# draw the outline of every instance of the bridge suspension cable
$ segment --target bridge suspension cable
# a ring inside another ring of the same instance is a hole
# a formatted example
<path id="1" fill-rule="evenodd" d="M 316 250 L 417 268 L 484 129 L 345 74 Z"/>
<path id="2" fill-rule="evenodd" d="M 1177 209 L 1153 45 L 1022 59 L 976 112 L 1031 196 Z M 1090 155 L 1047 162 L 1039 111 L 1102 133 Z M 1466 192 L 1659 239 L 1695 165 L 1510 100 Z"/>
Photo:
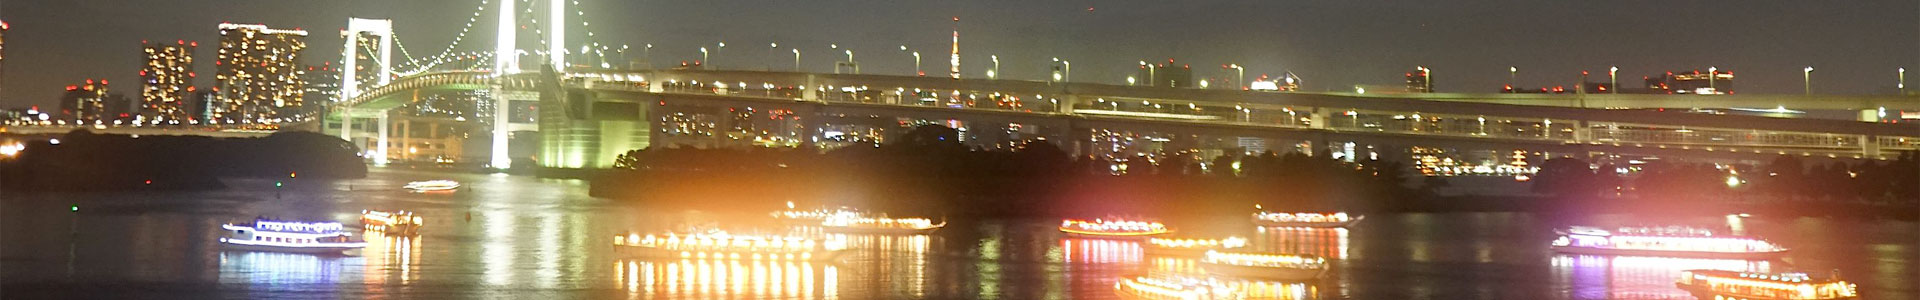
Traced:
<path id="1" fill-rule="evenodd" d="M 490 0 L 480 0 L 469 19 L 455 36 L 455 39 L 440 52 L 431 56 L 413 58 L 409 55 L 408 61 L 400 66 L 408 67 L 404 70 L 397 68 L 395 73 L 401 76 L 409 76 L 425 72 L 446 62 L 460 54 L 453 51 L 463 44 L 467 35 L 472 32 L 473 27 L 488 5 Z M 406 52 L 402 45 L 402 53 Z M 396 39 L 396 44 L 400 43 Z"/>

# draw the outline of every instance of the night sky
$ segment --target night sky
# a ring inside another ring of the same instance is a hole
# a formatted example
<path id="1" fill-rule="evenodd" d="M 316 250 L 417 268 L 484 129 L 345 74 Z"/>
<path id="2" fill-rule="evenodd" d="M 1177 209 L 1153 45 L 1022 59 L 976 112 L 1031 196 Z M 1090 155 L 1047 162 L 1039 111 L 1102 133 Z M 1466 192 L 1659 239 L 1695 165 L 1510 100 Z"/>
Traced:
<path id="1" fill-rule="evenodd" d="M 1349 0 L 1326 1 L 1008 0 L 936 1 L 864 0 L 833 1 L 663 0 L 580 0 L 596 40 L 605 45 L 632 45 L 628 58 L 639 60 L 641 44 L 654 43 L 652 56 L 660 66 L 699 58 L 699 46 L 727 42 L 712 60 L 723 69 L 785 69 L 792 65 L 791 47 L 800 47 L 806 68 L 821 73 L 845 55 L 827 48 L 831 42 L 853 49 L 865 73 L 909 74 L 913 58 L 897 48 L 904 43 L 922 52 L 929 75 L 945 74 L 951 16 L 961 17 L 963 70 L 966 77 L 982 77 L 992 54 L 1001 56 L 1003 78 L 1041 79 L 1052 56 L 1072 60 L 1074 81 L 1122 84 L 1140 60 L 1163 61 L 1171 56 L 1192 65 L 1200 76 L 1228 76 L 1221 63 L 1247 65 L 1248 77 L 1292 71 L 1304 78 L 1308 91 L 1349 90 L 1355 84 L 1396 85 L 1401 74 L 1420 64 L 1434 69 L 1436 88 L 1444 92 L 1494 92 L 1507 82 L 1507 66 L 1520 68 L 1520 87 L 1572 85 L 1581 70 L 1592 70 L 1601 82 L 1608 66 L 1618 65 L 1625 86 L 1654 73 L 1715 67 L 1736 72 L 1738 93 L 1800 93 L 1802 67 L 1812 65 L 1816 93 L 1891 94 L 1898 67 L 1920 67 L 1920 1 L 1574 1 L 1496 0 L 1413 1 Z M 261 23 L 278 28 L 298 27 L 311 31 L 303 61 L 309 64 L 338 60 L 342 39 L 337 32 L 349 16 L 395 19 L 399 39 L 417 57 L 441 51 L 479 4 L 479 0 L 348 1 L 333 0 L 19 0 L 0 3 L 0 16 L 12 25 L 5 41 L 4 79 L 0 79 L 0 107 L 53 106 L 63 87 L 91 77 L 112 80 L 114 89 L 137 99 L 141 41 L 200 41 L 196 56 L 197 86 L 212 86 L 218 22 Z M 490 49 L 497 3 L 489 2 L 472 35 L 457 51 Z M 586 39 L 575 22 L 570 44 Z M 768 42 L 778 42 L 782 48 L 769 55 Z M 539 47 L 529 38 L 522 48 Z"/>

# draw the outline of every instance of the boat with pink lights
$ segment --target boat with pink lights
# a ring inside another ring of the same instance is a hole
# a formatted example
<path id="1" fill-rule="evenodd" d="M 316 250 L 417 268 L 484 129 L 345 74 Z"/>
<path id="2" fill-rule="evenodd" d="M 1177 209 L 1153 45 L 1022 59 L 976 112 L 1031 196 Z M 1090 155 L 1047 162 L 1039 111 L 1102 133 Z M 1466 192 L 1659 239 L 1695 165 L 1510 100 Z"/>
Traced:
<path id="1" fill-rule="evenodd" d="M 1552 249 L 1558 252 L 1573 254 L 1629 256 L 1674 257 L 1754 260 L 1778 258 L 1786 253 L 1789 249 L 1755 237 L 1714 234 L 1711 230 L 1689 227 L 1627 227 L 1611 231 L 1598 228 L 1576 226 L 1559 232 L 1560 236 L 1552 242 Z"/>
<path id="2" fill-rule="evenodd" d="M 1064 220 L 1059 228 L 1060 231 L 1072 237 L 1103 238 L 1140 238 L 1169 233 L 1173 231 L 1161 223 L 1144 221 L 1096 219 L 1091 221 L 1073 219 Z"/>
<path id="3" fill-rule="evenodd" d="M 1840 279 L 1837 273 L 1824 276 L 1816 276 L 1805 273 L 1752 273 L 1718 270 L 1688 270 L 1682 272 L 1674 285 L 1700 299 L 1800 300 L 1855 299 L 1859 298 L 1856 285 Z"/>
<path id="4" fill-rule="evenodd" d="M 1365 216 L 1350 216 L 1343 212 L 1328 214 L 1314 213 L 1263 212 L 1253 214 L 1252 222 L 1258 226 L 1273 227 L 1331 228 L 1342 228 L 1351 226 L 1362 220 Z"/>
<path id="5" fill-rule="evenodd" d="M 1316 256 L 1308 255 L 1213 251 L 1207 251 L 1200 261 L 1201 268 L 1211 274 L 1247 278 L 1253 278 L 1292 282 L 1311 281 L 1321 277 L 1330 269 L 1326 259 Z"/>
<path id="6" fill-rule="evenodd" d="M 295 222 L 258 219 L 251 223 L 243 224 L 225 224 L 221 227 L 228 231 L 228 236 L 218 239 L 225 247 L 240 250 L 324 254 L 339 254 L 352 250 L 361 249 L 367 246 L 365 242 L 354 239 L 350 233 L 345 232 L 342 224 L 337 222 Z"/>

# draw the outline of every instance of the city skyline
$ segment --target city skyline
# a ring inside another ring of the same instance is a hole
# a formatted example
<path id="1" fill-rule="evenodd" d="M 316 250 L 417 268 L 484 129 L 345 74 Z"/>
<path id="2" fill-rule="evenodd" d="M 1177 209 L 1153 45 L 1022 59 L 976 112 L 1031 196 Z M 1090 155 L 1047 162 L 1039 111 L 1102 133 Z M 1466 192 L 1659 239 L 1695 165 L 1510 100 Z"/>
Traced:
<path id="1" fill-rule="evenodd" d="M 1382 10 L 1377 4 L 1208 2 L 1189 5 L 1154 3 L 1024 3 L 1017 6 L 993 3 L 932 4 L 912 3 L 764 3 L 752 0 L 717 3 L 639 3 L 582 1 L 580 8 L 595 38 L 575 28 L 568 40 L 617 46 L 655 45 L 650 54 L 624 53 L 630 61 L 649 55 L 661 67 L 699 58 L 699 46 L 733 41 L 735 47 L 715 48 L 716 68 L 782 70 L 792 59 L 746 45 L 779 43 L 781 52 L 798 47 L 808 71 L 826 72 L 834 59 L 826 45 L 835 44 L 858 52 L 864 73 L 904 75 L 912 72 L 912 56 L 892 48 L 938 49 L 951 41 L 951 16 L 967 19 L 958 29 L 970 37 L 960 50 L 962 77 L 983 77 L 992 55 L 1003 61 L 1001 78 L 1042 80 L 1052 56 L 1080 64 L 1076 82 L 1122 84 L 1139 60 L 1174 58 L 1196 65 L 1195 77 L 1225 77 L 1215 64 L 1245 65 L 1249 78 L 1293 72 L 1305 79 L 1304 91 L 1345 91 L 1353 85 L 1392 85 L 1405 70 L 1421 65 L 1434 70 L 1436 91 L 1494 93 L 1508 81 L 1508 67 L 1518 67 L 1518 87 L 1572 85 L 1583 70 L 1601 73 L 1616 65 L 1622 78 L 1712 68 L 1741 71 L 1743 94 L 1789 94 L 1801 92 L 1801 67 L 1814 66 L 1822 71 L 1813 75 L 1815 93 L 1878 94 L 1892 92 L 1897 69 L 1913 65 L 1919 30 L 1920 3 L 1877 2 L 1838 7 L 1774 0 L 1731 7 L 1702 4 L 1558 4 L 1487 1 L 1404 5 Z M 78 79 L 138 80 L 140 40 L 216 41 L 218 22 L 265 24 L 272 27 L 312 29 L 304 65 L 337 61 L 341 36 L 330 33 L 351 17 L 394 18 L 396 35 L 422 57 L 446 46 L 479 1 L 446 1 L 426 3 L 361 3 L 324 7 L 310 3 L 149 3 L 106 1 L 11 3 L 0 13 L 11 25 L 5 86 L 0 86 L 0 106 L 52 105 L 65 85 Z M 97 22 L 69 22 L 48 12 L 69 10 L 94 11 L 110 17 Z M 456 51 L 482 51 L 489 37 L 472 37 Z M 1522 17 L 1491 20 L 1470 18 L 1491 13 Z M 211 59 L 197 60 L 195 69 L 212 70 Z M 1781 22 L 1777 16 L 1791 13 L 1801 21 Z M 856 11 L 900 11 L 896 14 L 866 15 Z M 576 54 L 570 59 L 577 63 L 596 58 Z M 198 50 L 195 56 L 212 57 L 211 48 Z M 209 86 L 212 79 L 196 79 L 193 86 Z M 737 18 L 730 21 L 711 18 L 722 13 Z M 484 28 L 493 22 L 483 18 L 473 26 Z"/>

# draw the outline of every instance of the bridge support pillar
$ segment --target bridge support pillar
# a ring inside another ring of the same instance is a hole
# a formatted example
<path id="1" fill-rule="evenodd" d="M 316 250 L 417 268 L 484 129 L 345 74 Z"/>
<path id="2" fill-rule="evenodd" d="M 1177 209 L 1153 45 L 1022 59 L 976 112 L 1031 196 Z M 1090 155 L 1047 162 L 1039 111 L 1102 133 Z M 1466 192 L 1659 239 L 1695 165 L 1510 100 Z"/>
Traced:
<path id="1" fill-rule="evenodd" d="M 352 120 L 351 107 L 343 106 L 338 109 L 338 113 L 341 124 L 338 136 L 343 139 L 347 140 L 351 143 L 351 134 Z"/>
<path id="2" fill-rule="evenodd" d="M 800 91 L 802 99 L 805 101 L 818 101 L 818 95 L 815 91 L 819 88 L 816 76 L 812 74 L 807 74 L 805 78 L 805 82 Z"/>
<path id="3" fill-rule="evenodd" d="M 1877 136 L 1871 135 L 1862 135 L 1860 138 L 1860 142 L 1862 150 L 1862 159 L 1875 159 L 1881 156 L 1880 145 L 1879 145 Z"/>
<path id="4" fill-rule="evenodd" d="M 377 126 L 378 124 L 376 145 L 377 149 L 373 164 L 382 166 L 388 164 L 390 159 L 389 152 L 389 134 L 390 130 L 389 115 L 389 110 L 381 110 L 377 117 Z"/>
<path id="5" fill-rule="evenodd" d="M 1578 143 L 1584 144 L 1588 142 L 1592 139 L 1590 130 L 1585 125 L 1585 121 L 1568 121 L 1566 126 L 1570 126 L 1573 130 L 1572 141 Z"/>
<path id="6" fill-rule="evenodd" d="M 1329 111 L 1327 108 L 1314 107 L 1309 113 L 1310 125 L 1312 129 L 1326 129 L 1330 127 L 1328 122 L 1330 122 Z"/>
<path id="7" fill-rule="evenodd" d="M 491 150 L 489 164 L 490 168 L 503 170 L 511 167 L 511 157 L 509 153 L 509 130 L 510 98 L 506 96 L 506 89 L 497 87 L 492 90 L 493 100 L 493 122 L 491 130 Z M 566 109 L 563 107 L 551 107 L 548 109 Z"/>

